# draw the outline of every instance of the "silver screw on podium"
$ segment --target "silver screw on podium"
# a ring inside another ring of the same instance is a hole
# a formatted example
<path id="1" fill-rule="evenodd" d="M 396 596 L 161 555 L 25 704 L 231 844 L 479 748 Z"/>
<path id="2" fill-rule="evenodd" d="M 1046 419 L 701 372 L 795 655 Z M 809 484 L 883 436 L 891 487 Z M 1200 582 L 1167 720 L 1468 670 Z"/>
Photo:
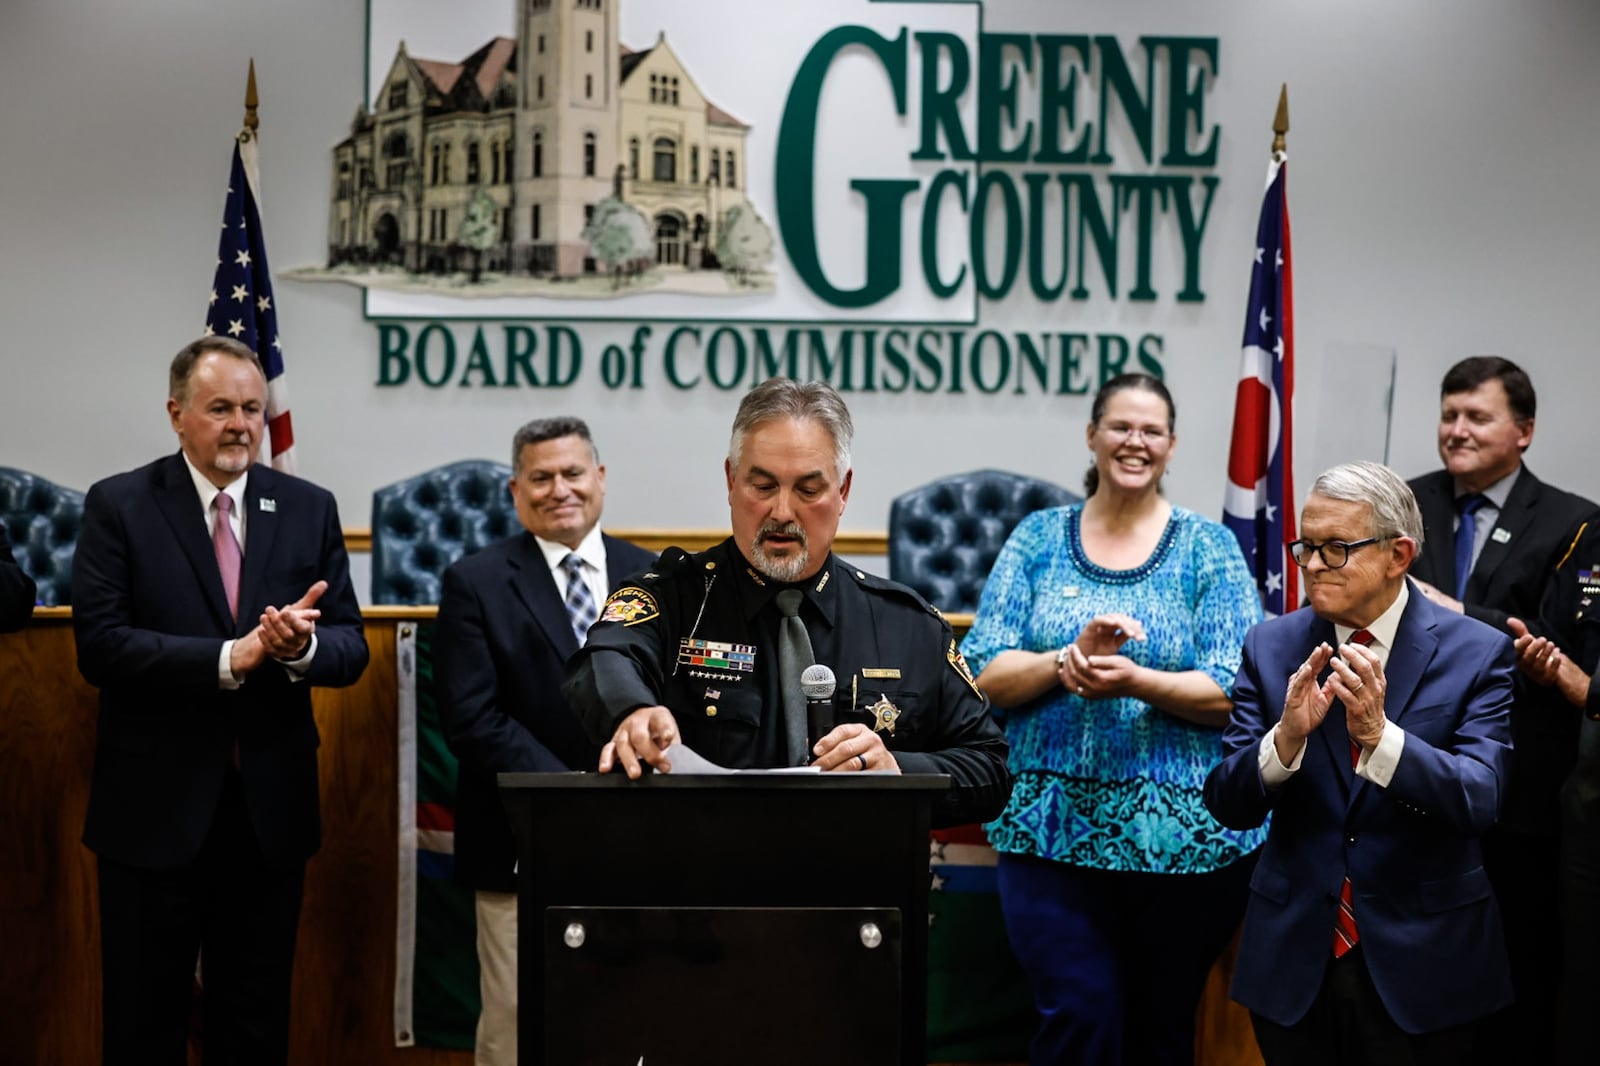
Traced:
<path id="1" fill-rule="evenodd" d="M 564 931 L 563 939 L 567 947 L 574 949 L 580 948 L 584 944 L 586 937 L 586 930 L 582 924 L 574 922 L 567 925 Z"/>
<path id="2" fill-rule="evenodd" d="M 882 942 L 882 933 L 876 923 L 866 922 L 861 925 L 859 933 L 862 944 L 869 949 L 876 949 Z"/>

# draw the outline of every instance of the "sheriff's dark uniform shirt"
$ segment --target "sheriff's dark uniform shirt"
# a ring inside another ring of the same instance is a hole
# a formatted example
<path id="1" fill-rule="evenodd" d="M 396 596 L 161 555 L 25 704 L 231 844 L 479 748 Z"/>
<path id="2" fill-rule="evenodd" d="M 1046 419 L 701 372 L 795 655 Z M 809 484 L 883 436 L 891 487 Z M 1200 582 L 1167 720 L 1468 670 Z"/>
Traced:
<path id="1" fill-rule="evenodd" d="M 1554 574 L 1546 586 L 1536 630 L 1556 643 L 1569 658 L 1592 677 L 1584 712 L 1589 719 L 1600 719 L 1600 512 L 1581 524 L 1570 540 Z M 1549 689 L 1551 707 L 1570 708 L 1564 699 Z"/>
<path id="2" fill-rule="evenodd" d="M 1595 1030 L 1592 1018 L 1583 1008 L 1567 1006 L 1585 1001 L 1600 984 L 1600 820 L 1600 514 L 1594 514 L 1581 526 L 1547 585 L 1540 610 L 1539 629 L 1591 678 L 1581 715 L 1553 688 L 1528 687 L 1545 703 L 1536 707 L 1556 729 L 1571 726 L 1578 732 L 1569 771 L 1560 787 L 1561 991 L 1562 1009 L 1557 1016 L 1557 1062 L 1592 1061 Z"/>
<path id="3" fill-rule="evenodd" d="M 784 588 L 800 588 L 805 598 L 800 610 L 817 660 L 836 674 L 835 724 L 858 722 L 876 731 L 904 773 L 947 773 L 953 784 L 934 809 L 937 825 L 987 820 L 1001 812 L 1011 789 L 1005 740 L 959 654 L 949 626 L 916 592 L 845 564 L 831 554 L 820 572 L 799 586 L 764 578 L 747 563 L 730 539 L 696 556 L 668 548 L 654 568 L 612 593 L 584 648 L 568 663 L 564 694 L 596 742 L 609 742 L 620 720 L 640 706 L 665 705 L 674 715 L 684 744 L 729 768 L 771 768 L 786 764 L 786 743 L 777 662 L 779 611 L 774 599 Z"/>

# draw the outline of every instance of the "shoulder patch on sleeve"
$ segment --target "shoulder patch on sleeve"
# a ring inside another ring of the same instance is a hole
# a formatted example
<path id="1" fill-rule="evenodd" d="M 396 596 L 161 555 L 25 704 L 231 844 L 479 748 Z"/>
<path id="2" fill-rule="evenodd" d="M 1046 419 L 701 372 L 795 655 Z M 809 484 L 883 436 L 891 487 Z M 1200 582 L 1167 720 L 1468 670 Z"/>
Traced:
<path id="1" fill-rule="evenodd" d="M 626 626 L 638 624 L 658 617 L 660 613 L 656 599 L 650 592 L 638 586 L 630 585 L 619 589 L 608 598 L 599 620 L 603 622 L 620 622 Z"/>
<path id="2" fill-rule="evenodd" d="M 983 699 L 983 693 L 978 687 L 963 656 L 960 652 L 956 641 L 952 638 L 948 646 L 947 659 L 951 666 L 966 682 L 979 697 Z"/>

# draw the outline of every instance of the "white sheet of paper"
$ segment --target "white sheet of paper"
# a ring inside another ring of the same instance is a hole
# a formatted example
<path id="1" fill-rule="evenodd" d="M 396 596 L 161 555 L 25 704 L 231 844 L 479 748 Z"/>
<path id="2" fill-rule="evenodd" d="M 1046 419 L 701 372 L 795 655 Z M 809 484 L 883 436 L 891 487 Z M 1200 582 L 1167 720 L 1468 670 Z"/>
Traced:
<path id="1" fill-rule="evenodd" d="M 821 773 L 816 765 L 767 769 L 733 770 L 719 765 L 699 754 L 682 742 L 677 742 L 665 749 L 663 754 L 670 761 L 673 775 L 714 775 L 762 773 Z"/>

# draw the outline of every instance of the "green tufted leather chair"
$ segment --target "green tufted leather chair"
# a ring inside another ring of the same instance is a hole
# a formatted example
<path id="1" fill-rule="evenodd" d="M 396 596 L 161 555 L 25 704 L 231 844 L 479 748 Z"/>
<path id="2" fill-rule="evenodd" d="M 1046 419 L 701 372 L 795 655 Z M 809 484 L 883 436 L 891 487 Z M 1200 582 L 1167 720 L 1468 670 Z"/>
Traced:
<path id="1" fill-rule="evenodd" d="M 514 532 L 519 526 L 508 486 L 510 466 L 486 460 L 465 460 L 442 466 L 377 490 L 373 497 L 372 526 L 372 603 L 377 604 L 437 604 L 440 596 L 442 574 L 454 561 Z"/>
<path id="2" fill-rule="evenodd" d="M 16 561 L 36 583 L 38 603 L 45 606 L 70 606 L 72 563 L 83 508 L 84 494 L 23 471 L 0 466 L 0 520 L 5 523 Z"/>
<path id="3" fill-rule="evenodd" d="M 910 586 L 944 612 L 974 612 L 996 556 L 1019 521 L 1033 511 L 1078 502 L 1080 497 L 1051 482 L 998 470 L 984 469 L 943 478 L 904 493 L 891 502 L 888 533 L 888 567 L 890 579 Z"/>

